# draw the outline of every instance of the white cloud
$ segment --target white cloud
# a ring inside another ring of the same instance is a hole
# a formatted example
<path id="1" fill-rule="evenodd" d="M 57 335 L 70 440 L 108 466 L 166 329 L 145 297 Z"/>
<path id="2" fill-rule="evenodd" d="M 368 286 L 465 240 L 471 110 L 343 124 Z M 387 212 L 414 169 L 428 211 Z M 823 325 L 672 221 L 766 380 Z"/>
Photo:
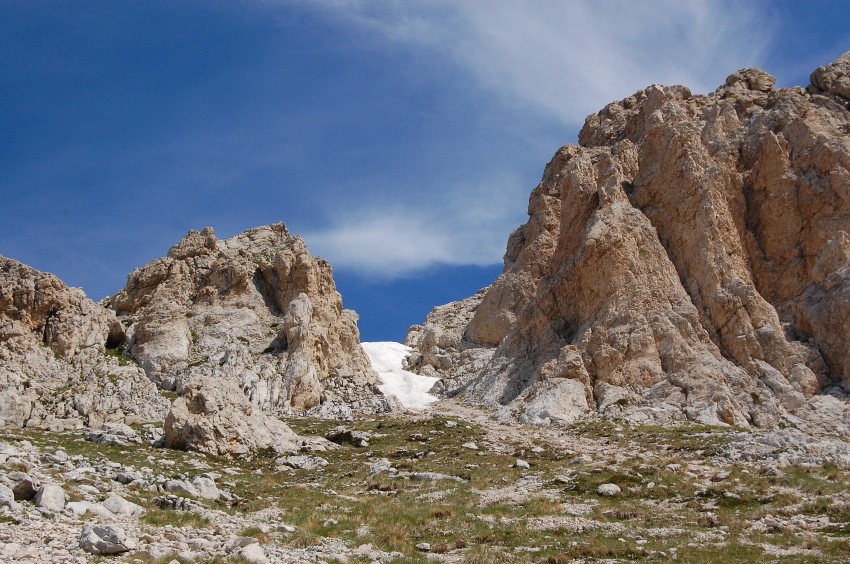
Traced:
<path id="1" fill-rule="evenodd" d="M 524 208 L 517 209 L 516 202 L 527 198 L 527 188 L 518 179 L 507 176 L 495 180 L 484 181 L 474 186 L 462 186 L 440 191 L 428 206 L 412 206 L 373 202 L 355 210 L 348 209 L 331 218 L 329 228 L 302 233 L 312 253 L 327 259 L 334 267 L 354 270 L 371 277 L 389 279 L 412 274 L 437 264 L 454 265 L 491 265 L 501 262 L 508 234 L 525 217 Z"/>
<path id="2" fill-rule="evenodd" d="M 728 1 L 647 0 L 589 1 L 544 0 L 520 2 L 514 0 L 413 2 L 406 0 L 340 0 L 323 6 L 327 12 L 349 23 L 373 31 L 387 41 L 425 47 L 468 70 L 484 88 L 538 108 L 569 124 L 581 123 L 586 115 L 599 110 L 606 103 L 626 96 L 652 83 L 684 84 L 701 93 L 715 89 L 731 71 L 762 62 L 775 25 L 760 4 Z"/>
<path id="3" fill-rule="evenodd" d="M 301 2 L 305 9 L 317 10 L 340 23 L 361 30 L 388 49 L 401 44 L 433 58 L 436 65 L 451 65 L 451 73 L 477 96 L 498 96 L 503 103 L 510 104 L 516 115 L 545 116 L 577 129 L 587 115 L 652 83 L 685 84 L 697 92 L 708 92 L 718 86 L 730 72 L 762 61 L 774 28 L 756 4 L 723 1 L 701 2 L 681 0 L 621 1 L 532 1 L 498 0 L 478 1 L 340 0 L 329 3 Z M 309 247 L 338 266 L 385 277 L 405 275 L 435 264 L 493 264 L 501 261 L 508 233 L 524 218 L 524 206 L 530 186 L 514 183 L 509 175 L 496 182 L 435 190 L 434 200 L 424 208 L 383 201 L 332 219 L 329 228 L 305 234 Z M 494 167 L 511 170 L 512 163 L 494 163 Z"/>

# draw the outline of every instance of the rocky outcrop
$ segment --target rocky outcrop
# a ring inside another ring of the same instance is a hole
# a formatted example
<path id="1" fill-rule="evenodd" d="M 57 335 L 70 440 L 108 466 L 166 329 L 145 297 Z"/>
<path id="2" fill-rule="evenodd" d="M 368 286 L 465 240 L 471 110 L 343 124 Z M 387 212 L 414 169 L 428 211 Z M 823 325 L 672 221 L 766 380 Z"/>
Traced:
<path id="1" fill-rule="evenodd" d="M 226 240 L 217 240 L 211 228 L 191 232 L 162 259 L 158 259 L 131 273 L 125 288 L 106 302 L 126 327 L 128 352 L 144 369 L 149 378 L 163 388 L 181 391 L 194 376 L 207 376 L 235 381 L 256 407 L 280 414 L 308 412 L 320 416 L 347 418 L 355 412 L 383 412 L 390 407 L 375 386 L 377 378 L 359 344 L 356 313 L 343 309 L 328 262 L 311 256 L 302 240 L 289 234 L 283 223 L 250 230 Z"/>
<path id="2" fill-rule="evenodd" d="M 272 417 L 267 416 L 252 406 L 237 385 L 230 380 L 203 376 L 194 377 L 184 388 L 183 395 L 175 400 L 164 424 L 166 447 L 193 451 L 231 458 L 250 459 L 263 450 L 270 450 L 279 454 L 293 454 L 301 448 L 301 439 L 284 423 Z"/>
<path id="3" fill-rule="evenodd" d="M 461 389 L 485 367 L 495 353 L 495 346 L 477 341 L 470 337 L 468 327 L 487 292 L 486 288 L 479 291 L 473 296 L 464 300 L 436 307 L 427 316 L 424 325 L 414 325 L 409 330 L 404 344 L 412 348 L 413 352 L 403 361 L 405 369 L 427 376 L 440 378 L 432 391 L 442 395 L 451 395 Z"/>
<path id="4" fill-rule="evenodd" d="M 651 86 L 588 117 L 576 146 L 565 146 L 556 153 L 530 197 L 528 222 L 510 236 L 503 273 L 487 291 L 462 333 L 468 342 L 497 347 L 494 357 L 467 388 L 467 396 L 532 422 L 570 421 L 591 410 L 649 421 L 685 418 L 709 424 L 772 425 L 801 413 L 813 396 L 836 383 L 850 389 L 850 113 L 848 107 L 849 54 L 814 72 L 810 88 L 774 89 L 774 78 L 757 68 L 738 71 L 710 95 L 693 95 L 686 87 Z M 424 359 L 426 346 L 416 351 Z"/>
<path id="5" fill-rule="evenodd" d="M 53 275 L 40 272 L 11 259 L 0 257 L 0 426 L 5 424 L 57 429 L 100 425 L 105 422 L 135 423 L 162 419 L 168 405 L 142 371 L 116 350 L 124 335 L 123 328 L 112 312 L 88 299 L 80 289 L 68 287 Z"/>

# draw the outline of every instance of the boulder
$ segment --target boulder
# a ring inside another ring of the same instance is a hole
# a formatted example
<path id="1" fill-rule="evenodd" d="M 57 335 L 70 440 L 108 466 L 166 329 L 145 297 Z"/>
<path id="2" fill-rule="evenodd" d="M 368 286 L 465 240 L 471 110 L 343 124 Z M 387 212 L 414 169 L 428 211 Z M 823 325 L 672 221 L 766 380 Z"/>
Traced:
<path id="1" fill-rule="evenodd" d="M 264 414 L 253 406 L 238 387 L 230 380 L 198 375 L 184 386 L 183 395 L 175 400 L 165 420 L 164 428 L 167 447 L 198 452 L 231 458 L 254 458 L 260 451 L 268 450 L 281 454 L 293 454 L 300 449 L 301 438 L 280 420 Z"/>
<path id="2" fill-rule="evenodd" d="M 33 499 L 33 503 L 38 507 L 54 512 L 59 512 L 65 507 L 66 499 L 66 495 L 63 489 L 57 484 L 48 483 L 40 486 Z"/>
<path id="3" fill-rule="evenodd" d="M 18 510 L 20 507 L 16 500 L 16 496 L 12 489 L 7 486 L 3 484 L 0 484 L 0 507 L 6 507 L 12 510 Z"/>
<path id="4" fill-rule="evenodd" d="M 80 547 L 87 552 L 94 555 L 111 555 L 124 553 L 135 549 L 137 545 L 137 541 L 127 535 L 125 531 L 120 527 L 109 525 L 85 525 L 81 533 L 80 542 Z"/>
<path id="5" fill-rule="evenodd" d="M 611 483 L 605 483 L 598 486 L 596 491 L 598 495 L 609 497 L 618 496 L 621 492 L 621 488 L 615 484 Z"/>
<path id="6" fill-rule="evenodd" d="M 128 446 L 132 444 L 141 444 L 143 439 L 130 427 L 122 423 L 106 423 L 99 429 L 92 430 L 87 439 L 97 444 L 101 444 L 117 446 Z"/>
<path id="7" fill-rule="evenodd" d="M 19 480 L 12 489 L 15 500 L 30 500 L 35 496 L 38 490 L 38 485 L 31 477 L 26 477 Z"/>
<path id="8" fill-rule="evenodd" d="M 101 504 L 107 510 L 116 515 L 137 517 L 144 513 L 144 508 L 137 504 L 128 501 L 122 497 L 112 492 Z"/>

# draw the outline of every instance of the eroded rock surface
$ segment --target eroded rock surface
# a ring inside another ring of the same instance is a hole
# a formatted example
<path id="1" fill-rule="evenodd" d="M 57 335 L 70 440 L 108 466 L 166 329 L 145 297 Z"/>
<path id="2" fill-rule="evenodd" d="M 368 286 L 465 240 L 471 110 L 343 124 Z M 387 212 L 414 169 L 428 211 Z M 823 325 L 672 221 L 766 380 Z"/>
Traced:
<path id="1" fill-rule="evenodd" d="M 53 275 L 41 272 L 9 258 L 0 257 L 0 425 L 27 426 L 58 429 L 100 425 L 105 422 L 135 423 L 162 419 L 167 409 L 167 401 L 159 396 L 155 387 L 140 369 L 120 356 L 115 349 L 122 341 L 125 332 L 114 313 L 88 299 L 80 289 L 70 288 Z"/>
<path id="2" fill-rule="evenodd" d="M 488 289 L 482 289 L 473 296 L 464 300 L 436 307 L 427 316 L 424 325 L 414 325 L 409 330 L 404 344 L 415 350 L 404 360 L 404 368 L 428 376 L 440 378 L 432 391 L 446 396 L 458 392 L 486 366 L 495 351 L 495 346 L 489 343 L 478 341 L 468 327 L 479 309 Z"/>
<path id="3" fill-rule="evenodd" d="M 511 235 L 505 257 L 505 271 L 486 292 L 461 334 L 467 341 L 498 348 L 468 388 L 466 396 L 532 422 L 571 421 L 590 410 L 629 416 L 637 421 L 688 419 L 702 423 L 771 426 L 783 419 L 806 415 L 811 398 L 835 385 L 850 387 L 850 112 L 847 108 L 850 52 L 832 64 L 814 71 L 810 88 L 775 89 L 773 76 L 755 68 L 738 71 L 711 95 L 693 95 L 686 87 L 653 85 L 588 117 L 576 146 L 565 146 L 555 154 L 529 201 L 529 221 Z M 441 359 L 425 360 L 434 347 L 420 335 L 440 332 L 427 324 L 409 339 L 417 350 L 410 362 L 440 367 Z"/>
<path id="4" fill-rule="evenodd" d="M 282 454 L 293 454 L 301 448 L 301 439 L 283 422 L 265 414 L 250 403 L 236 384 L 230 380 L 198 375 L 185 385 L 182 396 L 175 400 L 164 424 L 166 447 L 187 450 L 231 458 L 250 459 L 263 450 L 270 450 Z"/>
<path id="5" fill-rule="evenodd" d="M 207 376 L 235 381 L 256 407 L 279 414 L 308 412 L 320 416 L 346 418 L 357 412 L 383 412 L 390 407 L 375 386 L 377 378 L 360 346 L 355 312 L 343 309 L 328 262 L 311 256 L 302 240 L 289 234 L 283 223 L 250 230 L 224 241 L 216 238 L 211 228 L 191 232 L 163 258 L 154 261 L 130 274 L 126 288 L 107 301 L 126 327 L 128 352 L 142 365 L 149 378 L 163 388 L 181 391 L 194 376 Z"/>

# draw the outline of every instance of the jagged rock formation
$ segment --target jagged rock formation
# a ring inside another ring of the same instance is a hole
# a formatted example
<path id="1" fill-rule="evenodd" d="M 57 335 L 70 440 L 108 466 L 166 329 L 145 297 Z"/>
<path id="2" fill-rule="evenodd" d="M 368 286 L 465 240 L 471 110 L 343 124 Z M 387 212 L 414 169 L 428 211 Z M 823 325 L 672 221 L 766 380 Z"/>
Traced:
<path id="1" fill-rule="evenodd" d="M 467 328 L 477 312 L 481 309 L 481 303 L 487 292 L 486 287 L 467 299 L 435 307 L 427 316 L 424 325 L 414 325 L 409 330 L 404 343 L 414 350 L 404 361 L 404 368 L 424 375 L 439 378 L 432 391 L 442 395 L 449 395 L 461 388 L 482 371 L 490 360 L 496 348 L 487 346 L 469 337 Z"/>
<path id="2" fill-rule="evenodd" d="M 850 385 L 850 53 L 814 72 L 810 88 L 773 89 L 775 79 L 759 69 L 745 69 L 728 77 L 725 84 L 708 96 L 693 95 L 686 87 L 651 86 L 588 117 L 576 146 L 565 146 L 555 154 L 529 201 L 529 221 L 510 236 L 503 273 L 487 291 L 464 330 L 464 341 L 478 347 L 497 347 L 491 361 L 466 389 L 467 396 L 533 422 L 570 421 L 592 409 L 645 420 L 688 419 L 711 424 L 772 425 L 801 413 L 811 397 L 834 384 Z M 442 357 L 426 361 L 439 369 Z M 427 347 L 418 346 L 423 362 Z"/>
<path id="3" fill-rule="evenodd" d="M 115 349 L 123 339 L 123 329 L 113 313 L 88 299 L 81 290 L 68 287 L 53 275 L 40 272 L 11 259 L 0 257 L 0 424 L 58 429 L 100 425 L 105 422 L 135 423 L 163 419 L 168 405 L 142 371 L 129 360 L 120 356 Z"/>
<path id="4" fill-rule="evenodd" d="M 257 407 L 280 414 L 295 412 L 340 418 L 350 417 L 353 412 L 383 412 L 390 407 L 375 386 L 377 378 L 359 344 L 356 313 L 343 309 L 328 262 L 311 256 L 301 238 L 290 236 L 283 223 L 247 231 L 228 240 L 217 240 L 211 228 L 191 232 L 164 257 L 130 273 L 125 289 L 106 301 L 126 327 L 128 351 L 160 387 L 181 391 L 193 376 L 208 376 L 234 380 Z"/>

